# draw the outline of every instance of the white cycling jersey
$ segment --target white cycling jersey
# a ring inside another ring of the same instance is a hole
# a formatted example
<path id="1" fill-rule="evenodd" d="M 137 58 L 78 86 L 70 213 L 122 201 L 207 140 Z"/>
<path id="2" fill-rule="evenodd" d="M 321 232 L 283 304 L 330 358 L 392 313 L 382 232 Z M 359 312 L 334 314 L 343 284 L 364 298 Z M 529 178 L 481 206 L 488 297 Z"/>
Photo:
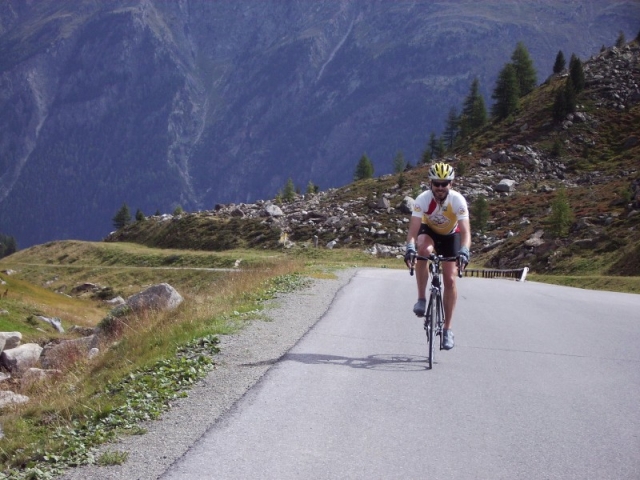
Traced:
<path id="1" fill-rule="evenodd" d="M 450 190 L 442 205 L 436 201 L 431 190 L 426 190 L 418 196 L 415 200 L 412 216 L 422 218 L 422 223 L 425 224 L 436 233 L 442 235 L 448 235 L 459 231 L 459 220 L 469 219 L 469 215 L 467 203 L 464 197 L 458 192 L 454 190 Z"/>

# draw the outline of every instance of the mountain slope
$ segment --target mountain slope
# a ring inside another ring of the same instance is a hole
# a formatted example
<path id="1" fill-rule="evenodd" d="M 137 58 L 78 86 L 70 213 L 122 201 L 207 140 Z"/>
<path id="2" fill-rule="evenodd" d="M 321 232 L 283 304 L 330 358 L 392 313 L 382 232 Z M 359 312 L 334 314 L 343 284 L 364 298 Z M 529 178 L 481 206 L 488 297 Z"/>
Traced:
<path id="1" fill-rule="evenodd" d="M 507 61 L 517 41 L 524 40 L 543 80 L 559 48 L 586 57 L 612 41 L 621 29 L 631 35 L 640 7 L 635 1 L 597 2 L 465 2 L 309 1 L 165 2 L 150 0 L 12 2 L 0 6 L 0 83 L 0 230 L 17 238 L 20 247 L 61 238 L 100 239 L 109 232 L 111 218 L 123 202 L 146 213 L 172 210 L 179 204 L 187 210 L 210 209 L 217 203 L 249 201 L 272 197 L 290 176 L 301 189 L 310 180 L 324 189 L 350 182 L 358 158 L 366 151 L 375 163 L 377 175 L 391 170 L 392 157 L 399 149 L 415 164 L 431 131 L 439 132 L 450 106 L 458 106 L 476 75 L 487 100 L 498 70 Z"/>
<path id="2" fill-rule="evenodd" d="M 528 266 L 538 273 L 640 275 L 640 134 L 640 43 L 633 42 L 621 48 L 608 48 L 584 64 L 586 89 L 578 95 L 578 111 L 557 122 L 553 121 L 552 107 L 557 91 L 564 88 L 566 73 L 553 77 L 522 99 L 521 109 L 505 121 L 492 123 L 466 140 L 456 151 L 445 157 L 459 172 L 455 187 L 465 195 L 471 206 L 472 225 L 477 216 L 477 200 L 483 196 L 487 201 L 489 216 L 485 226 L 474 228 L 472 252 L 476 265 L 504 269 Z M 106 240 L 136 242 L 155 247 L 218 250 L 242 247 L 281 248 L 323 246 L 360 248 L 384 255 L 403 254 L 410 207 L 408 197 L 415 197 L 428 183 L 426 176 L 429 165 L 421 165 L 404 173 L 355 182 L 346 186 L 296 198 L 293 202 L 260 201 L 253 204 L 219 204 L 215 210 L 172 216 L 155 217 L 132 224 L 110 235 Z M 566 235 L 555 235 L 549 213 L 559 191 L 565 191 L 572 220 Z"/>

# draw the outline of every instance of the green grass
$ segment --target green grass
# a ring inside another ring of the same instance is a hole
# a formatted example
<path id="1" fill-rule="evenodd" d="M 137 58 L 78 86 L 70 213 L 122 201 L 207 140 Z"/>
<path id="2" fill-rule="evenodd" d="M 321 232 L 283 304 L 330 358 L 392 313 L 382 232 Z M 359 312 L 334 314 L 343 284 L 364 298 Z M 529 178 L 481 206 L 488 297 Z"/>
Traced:
<path id="1" fill-rule="evenodd" d="M 592 275 L 566 276 L 562 275 L 544 275 L 532 274 L 527 276 L 527 280 L 538 282 L 567 286 L 586 289 L 640 294 L 640 277 L 626 277 L 614 276 Z"/>

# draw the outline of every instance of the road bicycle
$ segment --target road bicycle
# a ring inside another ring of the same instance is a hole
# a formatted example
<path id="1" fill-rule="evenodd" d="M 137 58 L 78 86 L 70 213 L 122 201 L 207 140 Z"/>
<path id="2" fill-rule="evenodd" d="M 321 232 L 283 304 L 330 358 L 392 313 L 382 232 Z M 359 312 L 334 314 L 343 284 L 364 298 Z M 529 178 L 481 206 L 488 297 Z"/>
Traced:
<path id="1" fill-rule="evenodd" d="M 443 332 L 445 319 L 443 301 L 443 283 L 441 267 L 441 263 L 447 261 L 456 261 L 458 264 L 458 276 L 462 278 L 462 266 L 458 257 L 445 257 L 431 253 L 428 257 L 418 255 L 412 256 L 410 264 L 410 276 L 414 274 L 415 261 L 429 261 L 429 269 L 431 282 L 429 290 L 429 299 L 424 316 L 424 327 L 428 342 L 428 361 L 429 369 L 432 369 L 435 358 L 436 342 L 434 337 L 439 337 L 439 349 L 442 350 L 444 338 Z"/>

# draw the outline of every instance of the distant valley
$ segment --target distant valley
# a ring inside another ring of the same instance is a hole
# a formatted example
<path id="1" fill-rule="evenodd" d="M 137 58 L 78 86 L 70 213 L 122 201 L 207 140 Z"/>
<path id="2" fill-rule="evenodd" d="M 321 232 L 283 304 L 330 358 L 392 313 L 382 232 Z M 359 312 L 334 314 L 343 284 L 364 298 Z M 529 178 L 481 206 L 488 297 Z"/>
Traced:
<path id="1" fill-rule="evenodd" d="M 218 203 L 247 202 L 274 197 L 290 177 L 302 191 L 310 180 L 322 189 L 350 183 L 359 157 L 366 152 L 375 165 L 375 176 L 391 172 L 393 158 L 399 150 L 415 165 L 433 131 L 440 136 L 450 107 L 459 108 L 475 76 L 489 107 L 496 77 L 519 40 L 525 43 L 537 68 L 539 84 L 549 76 L 558 50 L 586 59 L 614 42 L 621 31 L 631 40 L 639 32 L 640 4 L 636 1 L 525 2 L 323 1 L 194 1 L 114 0 L 106 3 L 81 0 L 72 2 L 7 0 L 0 7 L 0 233 L 15 236 L 20 248 L 57 239 L 102 239 L 112 230 L 111 219 L 125 201 L 132 210 L 170 212 L 178 206 L 188 211 L 211 209 Z"/>

